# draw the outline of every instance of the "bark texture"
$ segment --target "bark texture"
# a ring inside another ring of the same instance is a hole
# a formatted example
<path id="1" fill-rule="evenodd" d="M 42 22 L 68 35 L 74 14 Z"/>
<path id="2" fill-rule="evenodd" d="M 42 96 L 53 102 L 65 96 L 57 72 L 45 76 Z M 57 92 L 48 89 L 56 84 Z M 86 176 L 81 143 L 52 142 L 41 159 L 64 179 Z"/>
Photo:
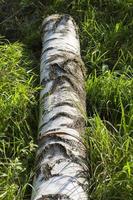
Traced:
<path id="1" fill-rule="evenodd" d="M 43 88 L 40 94 L 40 113 L 39 126 L 38 143 L 39 147 L 37 152 L 36 161 L 36 174 L 34 178 L 34 188 L 31 200 L 86 200 L 87 196 L 85 190 L 85 185 L 86 185 L 84 176 L 85 166 L 84 162 L 85 158 L 85 150 L 81 140 L 81 135 L 84 131 L 85 121 L 84 122 L 85 104 L 85 96 L 84 83 L 85 69 L 80 54 L 80 47 L 76 24 L 72 18 L 68 15 L 53 15 L 46 18 L 43 23 L 43 35 L 42 40 L 43 46 L 41 58 L 40 75 L 40 82 Z"/>

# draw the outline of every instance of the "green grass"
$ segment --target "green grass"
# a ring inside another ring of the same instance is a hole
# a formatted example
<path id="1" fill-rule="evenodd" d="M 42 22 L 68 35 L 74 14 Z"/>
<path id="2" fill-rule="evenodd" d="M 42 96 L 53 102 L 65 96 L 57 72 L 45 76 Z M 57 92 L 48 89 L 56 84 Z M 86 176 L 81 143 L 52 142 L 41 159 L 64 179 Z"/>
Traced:
<path id="1" fill-rule="evenodd" d="M 3 40 L 0 46 L 0 78 L 1 76 L 0 85 L 0 94 L 1 92 L 0 103 L 1 107 L 0 112 L 0 155 L 1 159 L 0 164 L 0 199 L 10 200 L 13 199 L 23 199 L 24 195 L 32 174 L 34 168 L 31 164 L 33 160 L 36 147 L 33 141 L 34 138 L 33 133 L 36 134 L 36 126 L 31 125 L 36 121 L 35 111 L 35 107 L 33 113 L 33 107 L 37 106 L 35 95 L 36 91 L 37 93 L 38 88 L 34 86 L 35 76 L 30 67 L 31 63 L 22 44 L 17 42 L 12 44 L 8 43 Z"/>
<path id="2" fill-rule="evenodd" d="M 99 77 L 97 74 L 89 76 L 86 82 L 87 99 L 88 115 L 92 116 L 94 112 L 98 112 L 101 118 L 102 119 L 110 122 L 121 135 L 126 133 L 125 132 L 131 133 L 132 132 L 133 120 L 133 89 L 133 83 L 132 74 L 129 75 L 128 73 L 130 69 L 129 68 L 127 72 L 125 69 L 125 73 L 120 74 L 115 71 L 112 72 L 110 71 L 103 72 Z"/>
<path id="3" fill-rule="evenodd" d="M 91 117 L 88 121 L 88 127 L 86 131 L 86 143 L 88 151 L 89 175 L 88 174 L 89 189 L 88 194 L 89 192 L 90 199 L 98 199 L 102 200 L 107 199 L 111 200 L 115 199 L 126 200 L 124 199 L 132 200 L 133 196 L 133 187 L 132 189 L 133 181 L 133 149 L 132 147 L 133 143 L 133 139 L 128 132 L 121 136 L 119 132 L 115 131 L 111 124 L 111 131 L 107 130 L 106 121 L 103 122 L 97 114 L 93 118 Z"/>
<path id="4" fill-rule="evenodd" d="M 5 200 L 30 200 L 30 195 L 33 173 L 34 169 L 33 165 L 35 156 L 38 116 L 38 94 L 39 88 L 38 83 L 39 67 L 41 51 L 41 39 L 40 32 L 42 19 L 50 14 L 57 13 L 67 13 L 73 16 L 79 26 L 79 30 L 81 45 L 81 53 L 87 69 L 86 85 L 87 99 L 87 113 L 88 117 L 85 138 L 85 143 L 87 148 L 88 184 L 88 195 L 91 200 L 133 200 L 133 133 L 133 36 L 133 0 L 51 0 L 47 1 L 39 0 L 23 0 L 19 1 L 15 0 L 2 0 L 0 3 L 0 23 L 1 29 L 0 34 L 6 38 L 1 38 L 0 47 L 0 90 L 1 94 L 0 101 L 1 108 L 0 113 L 0 139 L 0 199 Z"/>

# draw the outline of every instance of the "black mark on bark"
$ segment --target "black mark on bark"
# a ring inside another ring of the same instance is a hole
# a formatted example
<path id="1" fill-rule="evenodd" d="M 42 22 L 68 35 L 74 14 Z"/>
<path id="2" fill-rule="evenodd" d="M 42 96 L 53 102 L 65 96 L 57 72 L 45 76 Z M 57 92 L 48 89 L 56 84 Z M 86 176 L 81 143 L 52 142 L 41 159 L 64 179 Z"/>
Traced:
<path id="1" fill-rule="evenodd" d="M 64 194 L 52 194 L 54 195 L 50 194 L 52 195 L 42 195 L 42 197 L 36 200 L 71 200 L 71 199 L 68 195 Z"/>

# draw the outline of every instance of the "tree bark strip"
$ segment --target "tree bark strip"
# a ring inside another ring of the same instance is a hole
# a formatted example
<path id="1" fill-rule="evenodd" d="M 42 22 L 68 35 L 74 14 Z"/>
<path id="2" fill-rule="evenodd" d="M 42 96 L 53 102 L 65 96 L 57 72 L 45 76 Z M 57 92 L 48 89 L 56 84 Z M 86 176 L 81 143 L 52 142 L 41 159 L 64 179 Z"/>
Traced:
<path id="1" fill-rule="evenodd" d="M 40 82 L 43 88 L 40 94 L 40 112 L 39 125 L 38 144 L 39 146 L 36 157 L 36 174 L 34 178 L 34 189 L 32 193 L 32 200 L 86 200 L 87 198 L 85 188 L 86 182 L 84 176 L 84 171 L 87 169 L 84 163 L 85 157 L 85 149 L 80 137 L 84 132 L 85 123 L 84 114 L 86 110 L 85 105 L 85 94 L 84 83 L 85 69 L 80 54 L 80 47 L 77 27 L 73 19 L 68 15 L 53 15 L 46 18 L 43 23 L 43 34 L 42 41 L 43 45 L 40 70 Z"/>

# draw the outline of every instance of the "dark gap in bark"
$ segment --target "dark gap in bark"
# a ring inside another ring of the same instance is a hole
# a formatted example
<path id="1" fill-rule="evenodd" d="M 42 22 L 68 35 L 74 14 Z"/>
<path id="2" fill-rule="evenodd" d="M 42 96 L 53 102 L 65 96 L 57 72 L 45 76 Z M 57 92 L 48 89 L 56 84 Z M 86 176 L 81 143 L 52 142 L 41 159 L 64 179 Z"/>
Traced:
<path id="1" fill-rule="evenodd" d="M 56 74 L 55 75 L 53 71 L 51 75 L 50 73 L 50 78 L 46 80 L 45 78 L 41 81 L 40 85 L 42 86 L 46 86 L 46 84 L 52 81 L 54 81 L 53 85 L 57 84 L 55 85 L 59 84 L 59 86 L 65 82 L 62 83 L 62 81 L 66 80 L 68 83 L 69 81 L 72 87 L 73 85 L 74 84 L 68 76 L 69 75 L 60 75 L 56 77 L 52 77 L 52 75 L 55 76 Z M 51 88 L 53 87 L 55 86 L 51 86 Z"/>
<path id="2" fill-rule="evenodd" d="M 70 86 L 69 89 L 66 87 L 61 87 L 63 88 L 59 88 L 61 89 L 65 91 L 65 90 L 68 91 L 74 92 L 77 96 L 77 99 L 79 99 L 81 103 L 81 104 L 77 104 L 82 107 L 83 104 L 84 107 L 85 103 L 85 100 L 86 96 L 85 98 L 85 93 L 81 94 L 79 98 L 79 94 L 78 96 L 77 93 L 74 91 L 73 90 Z M 45 98 L 46 98 L 51 95 L 53 95 L 49 92 L 45 94 L 40 98 L 40 105 L 43 104 L 44 104 L 44 102 Z M 78 109 L 78 107 L 76 103 L 77 102 L 70 104 L 69 103 L 70 107 L 74 107 Z M 45 112 L 51 112 L 51 109 L 50 111 L 46 109 L 44 109 L 46 110 L 42 113 L 45 114 Z M 61 103 L 63 107 L 63 103 L 65 106 L 65 102 L 61 102 Z M 53 106 L 53 108 L 58 106 L 55 106 L 57 105 Z"/>
<path id="3" fill-rule="evenodd" d="M 84 169 L 82 165 L 82 168 L 84 170 L 81 170 L 77 171 L 76 176 L 71 176 L 68 174 L 66 174 L 62 171 L 66 169 L 64 168 L 69 168 L 71 167 L 72 169 L 72 166 L 70 166 L 71 163 L 81 166 L 81 164 L 78 160 L 78 163 L 77 160 L 72 161 L 67 159 L 61 159 L 59 160 L 51 163 L 50 161 L 46 163 L 42 164 L 40 165 L 42 166 L 38 166 L 38 172 L 36 172 L 36 178 L 37 180 L 39 176 L 39 172 L 40 174 L 42 171 L 43 175 L 43 176 L 40 181 L 44 180 L 46 181 L 50 179 L 51 178 L 55 177 L 59 176 L 57 177 L 69 176 L 73 178 L 76 182 L 79 182 L 78 179 L 79 178 L 84 177 L 85 175 L 88 171 L 89 170 L 85 167 Z M 53 173 L 51 174 L 52 169 L 54 168 L 56 164 L 58 165 L 63 162 L 65 162 L 66 161 L 70 161 L 68 162 L 67 162 L 65 166 L 56 174 Z M 81 183 L 78 183 L 79 184 Z"/>
<path id="4" fill-rule="evenodd" d="M 50 19 L 43 24 L 42 27 L 42 33 L 44 31 L 45 33 L 45 30 L 46 26 L 52 22 L 56 21 L 55 20 L 55 18 L 52 18 Z"/>
<path id="5" fill-rule="evenodd" d="M 64 194 L 51 194 L 47 195 L 42 195 L 42 197 L 36 200 L 72 200 L 68 195 Z"/>
<path id="6" fill-rule="evenodd" d="M 41 86 L 46 86 L 47 83 L 51 81 L 50 78 L 48 82 L 48 80 L 45 79 L 47 78 L 43 78 L 41 82 L 40 83 Z"/>
<path id="7" fill-rule="evenodd" d="M 59 143 L 54 143 L 56 144 L 49 144 L 46 146 L 45 147 L 37 156 L 36 159 L 36 163 L 40 163 L 46 155 L 49 155 L 49 159 L 54 158 L 52 157 L 56 157 L 57 150 L 59 150 L 60 154 L 61 155 L 65 158 L 69 158 L 69 155 L 67 153 L 67 149 L 63 145 Z"/>
<path id="8" fill-rule="evenodd" d="M 51 65 L 51 70 L 52 68 L 51 72 L 52 70 L 56 71 L 60 70 L 61 72 L 66 73 L 67 73 L 66 68 L 65 70 L 64 66 L 61 66 L 63 65 L 58 63 L 54 63 L 52 64 Z"/>
<path id="9" fill-rule="evenodd" d="M 81 85 L 83 85 L 83 76 L 82 73 L 81 75 L 82 71 L 79 75 L 78 71 L 79 71 L 77 67 L 77 62 L 76 64 L 76 68 L 75 66 L 76 71 L 72 71 L 71 69 L 72 68 L 68 66 L 69 63 L 74 62 L 75 65 L 75 60 L 71 59 L 68 59 L 63 62 L 59 63 L 55 63 L 51 64 L 51 72 L 54 72 L 56 75 L 56 72 L 60 71 L 59 70 L 64 73 L 70 75 L 73 80 L 75 77 L 76 81 L 78 79 Z M 81 67 L 78 68 L 81 70 Z M 73 64 L 70 65 L 73 66 Z M 79 64 L 78 65 L 79 67 Z"/>
<path id="10" fill-rule="evenodd" d="M 61 49 L 57 49 L 57 50 L 62 52 L 60 56 L 60 54 L 52 55 L 52 57 L 48 59 L 47 58 L 44 62 L 46 65 L 47 63 L 51 64 L 51 62 L 55 61 L 55 63 L 57 63 L 56 60 L 57 59 L 60 57 L 61 59 L 62 57 L 64 61 L 61 61 L 60 64 L 61 65 L 63 66 L 65 61 L 69 59 L 68 58 L 71 60 L 73 60 L 73 58 L 78 57 L 77 54 L 72 51 L 65 50 Z M 53 62 L 52 64 L 54 64 Z M 73 55 L 70 55 L 71 54 Z"/>
<path id="11" fill-rule="evenodd" d="M 40 166 L 38 166 L 40 167 L 36 166 L 35 175 L 36 180 L 41 173 L 41 169 Z M 36 162 L 36 161 L 35 160 L 35 162 Z"/>
<path id="12" fill-rule="evenodd" d="M 53 26 L 53 29 L 55 33 L 57 28 L 63 21 L 64 23 L 63 22 L 64 26 L 65 27 L 66 27 L 66 23 L 71 17 L 70 16 L 66 14 L 67 15 L 61 15 L 60 18 L 58 18 Z M 65 20 L 65 21 L 64 22 L 64 20 Z M 65 28 L 64 27 L 64 29 L 65 29 Z"/>
<path id="13" fill-rule="evenodd" d="M 74 25 L 76 33 L 76 39 L 79 40 L 79 38 L 78 27 L 74 19 L 71 17 L 71 19 Z"/>
<path id="14" fill-rule="evenodd" d="M 56 64 L 56 59 L 61 58 L 63 58 L 64 62 L 61 63 L 64 63 L 67 59 L 68 61 L 68 57 L 70 60 L 73 60 L 73 56 L 75 58 L 79 57 L 77 58 L 80 59 L 80 63 L 83 63 L 81 59 L 77 54 L 72 51 L 65 50 L 61 49 L 57 49 L 57 50 L 63 52 L 61 54 L 57 54 L 57 53 L 51 56 L 50 58 L 43 61 L 42 65 L 45 64 L 49 63 L 50 65 L 51 63 L 51 62 L 55 61 Z M 45 58 L 41 57 L 41 61 L 42 60 Z"/>
<path id="15" fill-rule="evenodd" d="M 56 39 L 59 39 L 55 37 L 56 38 L 53 38 L 49 39 L 44 42 L 43 41 L 43 45 L 47 45 L 45 44 Z"/>
<path id="16" fill-rule="evenodd" d="M 80 143 L 83 145 L 83 143 L 81 139 L 82 138 L 78 138 L 80 137 L 64 132 L 58 131 L 53 131 L 53 132 L 49 130 L 41 134 L 40 135 L 39 133 L 38 142 L 42 140 L 43 138 L 47 138 L 48 136 L 52 137 L 50 136 L 61 135 L 65 135 L 63 136 L 67 135 L 70 136 L 74 138 Z M 60 131 L 60 128 L 59 129 Z"/>
<path id="17" fill-rule="evenodd" d="M 51 178 L 53 178 L 58 177 L 63 175 L 61 174 L 50 174 L 52 175 L 48 174 L 50 175 L 46 177 L 45 178 L 46 181 L 50 179 Z M 45 173 L 49 173 L 46 171 L 46 172 L 44 171 Z"/>
<path id="18" fill-rule="evenodd" d="M 67 27 L 67 22 L 70 18 L 71 20 L 71 16 L 66 14 L 65 16 L 61 15 L 57 18 L 55 23 L 53 24 L 53 28 L 49 29 L 47 28 L 46 30 L 46 27 L 49 23 L 50 20 L 52 22 L 56 19 L 51 20 L 51 19 L 46 22 L 43 26 L 42 29 L 42 33 L 44 34 L 49 31 L 50 32 L 55 32 L 53 33 L 57 32 L 58 25 L 59 26 L 62 22 L 64 25 L 64 29 L 59 31 L 60 33 L 63 32 L 64 34 L 68 31 L 66 30 L 71 30 L 67 28 L 68 26 Z M 75 26 L 76 38 L 78 38 L 78 34 L 77 31 L 78 33 L 77 29 L 78 30 L 75 22 L 74 24 Z"/>
<path id="19" fill-rule="evenodd" d="M 57 25 L 54 25 L 58 23 L 58 25 L 60 21 L 64 18 L 65 18 L 65 15 L 71 16 L 67 14 L 63 15 L 62 14 L 58 15 L 57 16 L 56 14 L 52 16 L 54 17 L 48 20 L 46 17 L 47 21 L 43 24 L 43 29 L 45 29 L 46 25 L 50 24 L 50 22 L 54 22 L 54 21 L 56 22 L 52 25 L 55 26 L 57 27 Z"/>
<path id="20" fill-rule="evenodd" d="M 69 102 L 69 98 L 68 101 L 61 102 L 54 105 L 51 110 L 43 109 L 45 110 L 41 113 L 45 114 L 45 112 L 48 113 L 50 113 L 54 108 L 59 107 L 66 106 L 64 105 L 69 106 L 75 108 L 76 108 L 76 103 L 72 102 Z M 40 99 L 40 105 L 43 104 L 44 104 L 44 98 L 48 97 L 50 94 L 51 93 L 47 93 L 43 95 Z M 67 89 L 65 87 L 61 89 Z M 68 92 L 68 89 L 67 90 Z"/>
<path id="21" fill-rule="evenodd" d="M 42 165 L 41 166 L 39 162 L 39 164 L 37 163 L 36 171 L 35 176 L 36 174 L 36 180 L 41 173 L 41 169 Z M 61 160 L 61 158 L 57 160 L 56 161 L 55 165 L 57 163 L 58 164 L 62 163 L 60 162 L 66 161 L 66 158 L 62 158 Z M 44 176 L 43 179 L 44 181 Z M 49 163 L 50 163 L 50 162 L 49 161 Z M 47 166 L 47 163 L 46 164 Z M 45 165 L 45 164 L 44 163 L 44 165 Z"/>
<path id="22" fill-rule="evenodd" d="M 63 142 L 69 145 L 74 148 L 75 147 L 76 148 L 81 147 L 81 143 L 77 141 L 70 139 L 72 140 L 68 139 L 67 139 L 57 135 L 51 135 L 53 136 L 48 136 L 45 138 L 44 138 L 40 141 L 38 141 L 38 144 L 40 148 L 44 146 L 46 143 L 51 142 L 52 142 L 52 141 L 56 143 L 57 142 Z"/>
<path id="23" fill-rule="evenodd" d="M 86 72 L 86 70 L 84 64 L 79 56 L 76 56 L 72 58 L 72 56 L 70 59 L 68 55 L 68 59 L 64 61 L 63 65 L 67 67 L 65 68 L 68 68 L 67 64 L 68 66 L 68 63 L 72 63 L 71 66 L 73 66 L 73 64 L 76 64 L 76 67 L 75 68 L 77 72 L 79 68 L 81 71 L 81 76 L 85 76 Z M 70 68 L 69 71 L 74 77 L 78 77 L 76 76 L 75 75 L 75 71 L 73 74 Z M 79 77 L 80 79 L 82 78 L 80 77 Z M 83 78 L 82 81 L 83 83 Z"/>
<path id="24" fill-rule="evenodd" d="M 53 34 L 54 30 L 53 28 L 44 28 L 46 29 L 42 31 L 42 35 L 45 35 L 48 31 L 49 33 L 52 32 Z"/>
<path id="25" fill-rule="evenodd" d="M 67 35 L 69 31 L 71 33 L 70 29 L 66 27 L 66 28 L 58 31 L 57 28 L 55 31 L 53 28 L 49 29 L 47 29 L 44 31 L 43 32 L 45 35 L 49 30 L 49 34 L 50 32 L 53 33 L 51 32 L 57 33 L 61 33 L 62 35 L 62 37 L 59 37 L 63 39 L 63 37 Z M 75 31 L 76 33 L 76 30 Z"/>
<path id="26" fill-rule="evenodd" d="M 59 18 L 58 18 L 53 26 L 53 30 L 55 33 L 55 31 L 62 20 L 63 19 L 63 15 L 60 15 Z"/>
<path id="27" fill-rule="evenodd" d="M 55 107 L 59 107 L 67 105 L 71 107 L 75 107 L 74 103 L 66 102 L 59 102 L 61 103 L 57 103 L 57 104 L 53 106 Z"/>
<path id="28" fill-rule="evenodd" d="M 65 141 L 66 142 L 66 141 L 69 142 L 69 140 L 65 139 L 61 137 L 56 135 L 54 136 L 53 134 L 52 136 L 48 136 L 47 138 L 44 138 L 44 140 L 43 139 L 38 143 L 39 144 L 39 147 L 44 146 L 46 143 L 50 141 L 55 141 L 56 143 L 58 141 L 60 142 L 61 141 L 61 142 L 64 142 Z M 71 140 L 70 141 L 71 141 Z"/>
<path id="29" fill-rule="evenodd" d="M 39 100 L 40 105 L 43 104 L 44 104 L 44 99 L 50 95 L 51 95 L 49 92 L 47 93 L 45 93 Z"/>
<path id="30" fill-rule="evenodd" d="M 62 55 L 56 54 L 57 55 L 53 54 L 55 55 L 51 55 L 53 56 L 48 59 L 44 60 L 44 62 L 42 64 L 44 63 L 45 64 L 49 63 L 50 66 L 51 62 L 55 61 L 57 58 L 63 58 L 64 60 L 64 55 Z M 41 57 L 41 61 L 42 60 L 45 58 Z"/>
<path id="31" fill-rule="evenodd" d="M 67 149 L 64 143 L 64 147 L 63 145 L 59 143 L 54 143 L 56 144 L 49 144 L 41 151 L 40 152 L 37 156 L 36 159 L 36 165 L 40 165 L 40 164 L 42 161 L 46 156 L 47 155 L 49 159 L 48 163 L 49 161 L 50 163 L 50 160 L 54 157 L 56 157 L 56 154 L 58 150 L 60 153 L 59 155 L 63 156 L 66 159 L 70 159 L 70 162 L 77 163 L 75 164 L 83 165 L 84 161 L 83 162 L 84 158 L 84 155 L 80 156 L 79 155 L 77 156 L 74 155 L 72 151 L 73 151 L 73 149 L 71 146 L 70 149 Z M 83 149 L 80 148 L 81 153 Z M 56 164 L 56 159 L 55 162 Z"/>
<path id="32" fill-rule="evenodd" d="M 62 117 L 66 117 L 72 119 L 76 118 L 75 117 L 75 115 L 72 115 L 66 112 L 61 112 L 57 113 L 46 122 L 42 124 L 39 128 L 39 133 L 43 127 L 52 121 L 53 121 L 58 118 Z"/>
<path id="33" fill-rule="evenodd" d="M 51 170 L 52 172 L 52 166 L 50 166 L 50 165 L 46 163 L 44 168 L 42 164 L 43 172 L 43 173 L 45 180 L 47 180 L 52 177 Z"/>
<path id="34" fill-rule="evenodd" d="M 53 72 L 51 72 L 50 77 L 50 78 L 46 80 L 44 78 L 41 82 L 41 85 L 45 85 L 49 82 L 53 80 L 54 82 L 51 87 L 49 91 L 48 92 L 49 95 L 54 93 L 56 91 L 57 87 L 61 87 L 59 86 L 63 85 L 64 81 L 66 81 L 72 86 L 68 87 L 65 87 L 64 85 L 64 89 L 67 88 L 65 89 L 69 88 L 68 92 L 69 91 L 73 91 L 74 90 L 77 95 L 78 93 L 78 97 L 79 96 L 81 100 L 84 99 L 85 99 L 85 94 L 83 86 L 82 85 L 79 89 L 78 85 L 81 83 L 77 82 L 76 78 L 72 80 L 72 76 L 71 78 L 69 77 L 70 75 L 63 74 L 63 75 L 55 77 L 51 77 L 57 75 Z"/>
<path id="35" fill-rule="evenodd" d="M 74 163 L 80 166 L 82 166 L 82 168 L 83 170 L 78 172 L 76 176 L 77 178 L 80 177 L 85 177 L 88 172 L 89 174 L 88 170 L 88 166 L 87 166 L 84 161 L 85 157 L 81 156 L 74 156 L 71 151 L 67 150 L 67 151 L 69 155 L 69 156 L 63 158 L 59 158 L 59 157 L 53 161 L 52 159 L 54 156 L 51 158 L 46 162 L 42 164 L 41 161 L 44 159 L 45 155 L 44 155 L 41 157 L 40 153 L 39 156 L 40 157 L 36 157 L 36 180 L 40 174 L 43 169 L 46 173 L 46 170 L 47 169 L 51 170 L 56 164 L 59 164 L 66 161 L 69 163 Z M 44 178 L 42 179 L 47 179 L 47 176 L 46 178 L 44 172 L 43 175 L 44 173 Z M 50 171 L 49 173 L 49 177 L 51 175 Z M 38 158 L 43 158 L 41 160 Z M 80 147 L 80 151 L 82 151 L 81 149 Z M 43 152 L 42 150 L 41 155 Z M 46 169 L 45 170 L 45 167 L 46 165 Z M 59 174 L 57 175 L 62 175 L 60 174 Z M 83 150 L 84 152 L 84 149 Z M 56 155 L 55 156 L 56 158 Z"/>
<path id="36" fill-rule="evenodd" d="M 74 129 L 78 131 L 78 132 L 82 132 L 80 131 L 83 130 L 85 125 L 84 119 L 82 116 L 80 119 L 80 117 L 76 119 L 75 119 L 73 123 L 69 124 L 65 123 L 67 124 L 60 124 L 60 126 L 66 126 L 66 127 Z"/>
<path id="37" fill-rule="evenodd" d="M 60 32 L 62 35 L 62 37 L 66 37 L 65 36 L 67 37 L 67 34 L 70 32 L 71 33 L 70 29 L 68 28 L 63 29 L 65 30 L 60 30 Z M 69 44 L 69 45 L 73 47 L 73 46 Z M 67 44 L 67 43 L 66 42 L 66 44 Z"/>
<path id="38" fill-rule="evenodd" d="M 50 93 L 54 93 L 54 91 L 55 91 L 57 87 L 60 87 L 64 82 L 65 84 L 65 81 L 69 83 L 73 90 L 77 91 L 78 89 L 77 84 L 76 86 L 75 80 L 71 80 L 73 79 L 71 78 L 67 75 L 62 75 L 60 76 L 59 76 L 55 79 L 53 79 L 54 81 L 53 85 L 52 85 Z"/>
<path id="39" fill-rule="evenodd" d="M 45 142 L 40 144 L 39 142 L 39 147 L 41 148 L 42 147 L 43 149 L 43 145 L 45 147 L 47 145 L 51 142 L 55 142 L 55 144 L 59 144 L 58 143 L 60 144 L 60 142 L 64 143 L 64 147 L 65 145 L 65 143 L 70 146 L 70 149 L 76 151 L 77 150 L 78 152 L 79 148 L 82 152 L 83 151 L 85 150 L 85 147 L 83 143 L 82 144 L 79 142 L 73 141 L 75 140 L 72 141 L 68 139 L 62 138 L 60 136 L 60 138 L 57 136 L 53 136 L 51 139 L 49 136 L 42 141 Z"/>
<path id="40" fill-rule="evenodd" d="M 45 49 L 41 52 L 43 53 L 41 55 L 42 57 L 44 53 L 51 50 L 55 49 L 55 47 L 49 47 Z"/>
<path id="41" fill-rule="evenodd" d="M 58 47 L 49 47 L 47 48 L 42 51 L 42 55 L 47 51 L 54 49 L 55 49 L 59 52 L 64 52 L 65 54 L 68 53 L 66 54 L 71 54 L 75 56 L 76 58 L 77 54 L 72 51 L 63 49 L 58 49 Z M 44 62 L 45 64 L 48 63 L 47 58 Z M 56 56 L 57 59 L 58 55 L 59 54 L 54 55 L 56 54 L 52 55 L 53 56 L 51 57 Z M 70 55 L 66 56 L 69 57 L 69 56 Z M 62 57 L 64 57 L 63 55 Z M 61 57 L 61 56 L 60 55 L 60 57 Z M 49 59 L 48 58 L 48 60 L 49 60 Z"/>
<path id="42" fill-rule="evenodd" d="M 60 128 L 59 128 L 53 128 L 55 129 L 50 129 L 44 133 L 55 132 L 60 130 Z M 42 134 L 41 135 L 41 131 L 39 134 L 40 138 Z"/>
<path id="43" fill-rule="evenodd" d="M 59 63 L 55 63 L 57 62 L 51 64 L 52 67 L 52 65 L 54 66 L 56 65 L 63 70 L 65 71 L 63 72 L 66 72 L 70 74 L 76 78 L 80 78 L 78 79 L 82 82 L 80 83 L 83 83 L 83 77 L 81 76 L 85 76 L 86 70 L 84 65 L 80 57 L 76 55 L 76 56 L 73 57 L 68 54 L 68 55 L 66 54 L 65 53 L 65 58 L 64 62 Z M 72 63 L 71 66 L 75 65 L 76 63 L 76 68 L 75 66 L 76 71 L 71 72 L 73 71 L 69 68 L 71 67 L 68 67 L 68 63 Z M 55 60 L 55 59 L 59 57 L 56 54 L 54 57 L 54 60 L 52 55 L 52 59 L 53 60 L 49 59 L 49 62 L 51 62 Z M 81 71 L 81 75 L 80 73 L 78 77 L 77 75 L 77 72 L 79 68 Z M 65 50 L 60 50 L 63 51 Z M 64 57 L 64 56 L 60 56 L 63 57 Z M 68 51 L 66 52 L 68 53 Z"/>

